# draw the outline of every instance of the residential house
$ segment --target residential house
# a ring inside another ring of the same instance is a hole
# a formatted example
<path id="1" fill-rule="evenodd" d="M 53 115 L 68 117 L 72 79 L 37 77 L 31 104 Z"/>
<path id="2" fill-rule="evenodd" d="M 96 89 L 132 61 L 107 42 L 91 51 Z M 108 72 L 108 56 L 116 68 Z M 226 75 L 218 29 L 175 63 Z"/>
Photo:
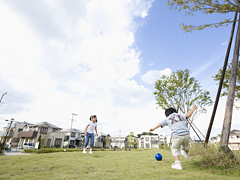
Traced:
<path id="1" fill-rule="evenodd" d="M 41 143 L 42 147 L 56 147 L 58 148 L 63 147 L 64 136 L 61 132 L 62 129 L 50 123 L 44 121 L 44 122 L 39 123 L 35 124 L 27 124 L 23 127 L 23 131 L 19 132 L 18 136 L 19 136 L 20 139 L 19 144 L 18 146 L 21 147 L 26 142 L 30 142 L 34 144 L 38 141 L 39 136 L 41 135 Z"/>
<path id="2" fill-rule="evenodd" d="M 123 137 L 117 136 L 115 137 L 111 137 L 111 147 L 114 148 L 116 148 L 114 147 L 118 148 L 122 149 L 126 147 L 126 137 Z"/>
<path id="3" fill-rule="evenodd" d="M 234 130 L 230 131 L 229 140 L 228 147 L 232 150 L 240 150 L 240 130 L 232 129 Z M 215 145 L 219 143 L 221 139 L 221 134 L 219 134 L 215 137 L 212 137 L 209 142 L 210 144 L 214 144 Z"/>
<path id="4" fill-rule="evenodd" d="M 94 147 L 103 148 L 109 148 L 111 145 L 111 136 L 109 134 L 101 133 L 103 132 L 98 132 L 98 137 L 95 136 L 95 138 Z"/>
<path id="5" fill-rule="evenodd" d="M 23 127 L 27 124 L 30 124 L 26 122 L 13 122 L 11 126 L 12 127 L 8 127 L 10 126 L 10 123 L 8 123 L 7 127 L 4 127 L 3 130 L 5 130 L 1 133 L 0 138 L 0 142 L 3 143 L 7 133 L 8 131 L 8 133 L 5 144 L 8 145 L 10 142 L 12 147 L 17 147 L 20 139 L 18 136 L 19 132 L 23 131 Z"/>
<path id="6" fill-rule="evenodd" d="M 240 150 L 240 130 L 239 130 L 233 129 L 235 130 L 230 131 L 229 143 L 228 145 L 231 150 Z"/>
<path id="7" fill-rule="evenodd" d="M 64 130 L 61 131 L 62 134 L 64 134 L 64 141 L 63 146 L 67 148 L 69 143 L 70 147 L 75 145 L 81 148 L 83 147 L 84 139 L 84 132 L 86 131 L 82 130 L 81 130 L 74 128 L 72 130 L 68 129 Z M 70 137 L 70 145 L 69 142 L 69 135 Z M 70 130 L 71 132 L 71 137 L 70 134 Z"/>
<path id="8" fill-rule="evenodd" d="M 159 149 L 160 142 L 159 140 L 159 136 L 157 135 L 141 135 L 141 138 L 140 136 L 138 143 L 139 141 L 139 148 L 150 149 L 154 148 L 155 149 Z"/>

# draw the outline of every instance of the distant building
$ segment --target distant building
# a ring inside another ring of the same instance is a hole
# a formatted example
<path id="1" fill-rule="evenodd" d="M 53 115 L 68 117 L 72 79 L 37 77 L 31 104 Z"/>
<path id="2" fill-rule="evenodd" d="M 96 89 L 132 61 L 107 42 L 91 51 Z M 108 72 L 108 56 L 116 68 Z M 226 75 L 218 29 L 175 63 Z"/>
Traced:
<path id="1" fill-rule="evenodd" d="M 157 135 L 141 135 L 141 136 L 138 141 L 139 145 L 138 144 L 139 148 L 150 149 L 159 149 L 159 146 L 161 142 L 159 140 L 159 136 Z"/>
<path id="2" fill-rule="evenodd" d="M 229 141 L 228 146 L 231 150 L 240 150 L 240 130 L 239 130 L 233 129 L 235 130 L 230 131 Z M 215 145 L 219 143 L 221 139 L 221 134 L 219 134 L 215 137 L 212 137 L 209 142 L 210 144 L 214 144 Z"/>
<path id="3" fill-rule="evenodd" d="M 70 129 L 62 130 L 61 133 L 64 134 L 64 141 L 63 145 L 64 147 L 68 147 L 69 141 L 69 135 L 70 137 L 70 147 L 72 146 L 76 146 L 81 148 L 83 147 L 84 139 L 84 132 L 86 131 L 82 130 L 81 130 L 73 128 L 71 133 L 71 137 L 70 134 Z"/>
<path id="4" fill-rule="evenodd" d="M 21 148 L 25 142 L 30 142 L 34 144 L 36 144 L 37 141 L 40 135 L 41 135 L 41 143 L 42 147 L 54 147 L 58 148 L 63 147 L 64 136 L 61 132 L 62 129 L 50 123 L 46 122 L 40 122 L 42 123 L 32 124 L 27 124 L 23 127 L 23 131 L 19 132 L 18 137 L 20 138 L 19 145 L 17 145 Z"/>
<path id="5" fill-rule="evenodd" d="M 7 146 L 10 142 L 12 147 L 17 147 L 20 139 L 18 136 L 19 134 L 19 132 L 23 131 L 23 127 L 27 124 L 30 124 L 26 122 L 17 122 L 19 123 L 13 122 L 10 128 L 9 127 L 10 123 L 8 123 L 7 127 L 4 127 L 2 132 L 0 134 L 0 142 L 3 143 L 6 136 L 8 130 L 9 130 L 8 135 L 6 139 L 5 145 L 6 144 Z"/>
<path id="6" fill-rule="evenodd" d="M 118 148 L 122 149 L 126 147 L 126 137 L 120 136 L 122 137 L 118 136 L 115 136 L 117 137 L 111 137 L 111 147 L 114 148 Z"/>
<path id="7" fill-rule="evenodd" d="M 96 135 L 95 138 L 94 147 L 103 148 L 109 148 L 111 145 L 111 136 L 108 134 L 102 132 L 98 132 L 98 138 Z"/>

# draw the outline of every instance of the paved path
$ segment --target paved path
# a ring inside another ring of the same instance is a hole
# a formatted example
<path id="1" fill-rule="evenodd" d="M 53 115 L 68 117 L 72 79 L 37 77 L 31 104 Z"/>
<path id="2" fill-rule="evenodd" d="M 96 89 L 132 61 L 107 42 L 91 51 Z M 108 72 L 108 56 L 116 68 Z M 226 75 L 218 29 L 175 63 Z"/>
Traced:
<path id="1" fill-rule="evenodd" d="M 32 155 L 28 153 L 23 153 L 20 151 L 12 151 L 10 152 L 4 151 L 4 155 L 9 156 L 22 155 Z"/>

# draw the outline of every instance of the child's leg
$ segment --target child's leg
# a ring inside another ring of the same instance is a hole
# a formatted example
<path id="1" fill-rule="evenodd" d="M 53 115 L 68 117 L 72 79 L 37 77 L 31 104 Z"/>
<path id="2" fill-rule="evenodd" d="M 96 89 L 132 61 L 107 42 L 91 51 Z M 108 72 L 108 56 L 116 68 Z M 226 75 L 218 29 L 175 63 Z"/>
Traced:
<path id="1" fill-rule="evenodd" d="M 85 135 L 84 148 L 85 150 L 87 146 L 89 141 L 89 134 L 88 132 L 86 137 Z"/>
<path id="2" fill-rule="evenodd" d="M 187 136 L 183 136 L 183 142 L 181 148 L 181 153 L 185 158 L 189 158 L 188 154 L 189 150 L 189 147 L 190 135 L 185 135 Z"/>
<path id="3" fill-rule="evenodd" d="M 90 138 L 91 136 L 91 139 L 90 149 L 92 149 L 94 144 L 94 134 L 95 133 L 91 134 Z"/>
<path id="4" fill-rule="evenodd" d="M 176 161 L 180 161 L 180 156 L 178 155 L 176 156 L 174 156 L 174 160 Z"/>
<path id="5" fill-rule="evenodd" d="M 178 137 L 173 137 L 172 142 L 172 148 L 171 146 L 172 153 L 174 157 L 175 161 L 180 161 L 180 156 L 181 154 L 180 149 L 182 142 L 181 138 L 182 139 L 180 136 L 176 136 Z"/>
<path id="6" fill-rule="evenodd" d="M 180 156 L 181 154 L 180 149 L 182 142 L 182 137 L 180 136 L 176 136 L 178 137 L 173 137 L 172 142 L 172 149 L 171 147 L 172 153 L 174 157 L 175 162 L 172 165 L 172 167 L 173 169 L 182 170 L 182 168 L 180 160 Z"/>

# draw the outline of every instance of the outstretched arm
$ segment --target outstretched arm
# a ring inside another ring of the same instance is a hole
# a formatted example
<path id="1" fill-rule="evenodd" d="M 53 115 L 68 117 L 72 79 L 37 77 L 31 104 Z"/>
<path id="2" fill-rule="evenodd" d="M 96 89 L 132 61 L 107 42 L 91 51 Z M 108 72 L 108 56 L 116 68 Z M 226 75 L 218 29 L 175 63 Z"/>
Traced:
<path id="1" fill-rule="evenodd" d="M 197 108 L 196 104 L 194 104 L 191 110 L 186 114 L 186 118 L 192 117 L 191 116 L 193 113 Z"/>
<path id="2" fill-rule="evenodd" d="M 158 128 L 162 126 L 160 123 L 158 124 L 153 128 L 152 128 L 148 131 L 153 131 Z"/>

